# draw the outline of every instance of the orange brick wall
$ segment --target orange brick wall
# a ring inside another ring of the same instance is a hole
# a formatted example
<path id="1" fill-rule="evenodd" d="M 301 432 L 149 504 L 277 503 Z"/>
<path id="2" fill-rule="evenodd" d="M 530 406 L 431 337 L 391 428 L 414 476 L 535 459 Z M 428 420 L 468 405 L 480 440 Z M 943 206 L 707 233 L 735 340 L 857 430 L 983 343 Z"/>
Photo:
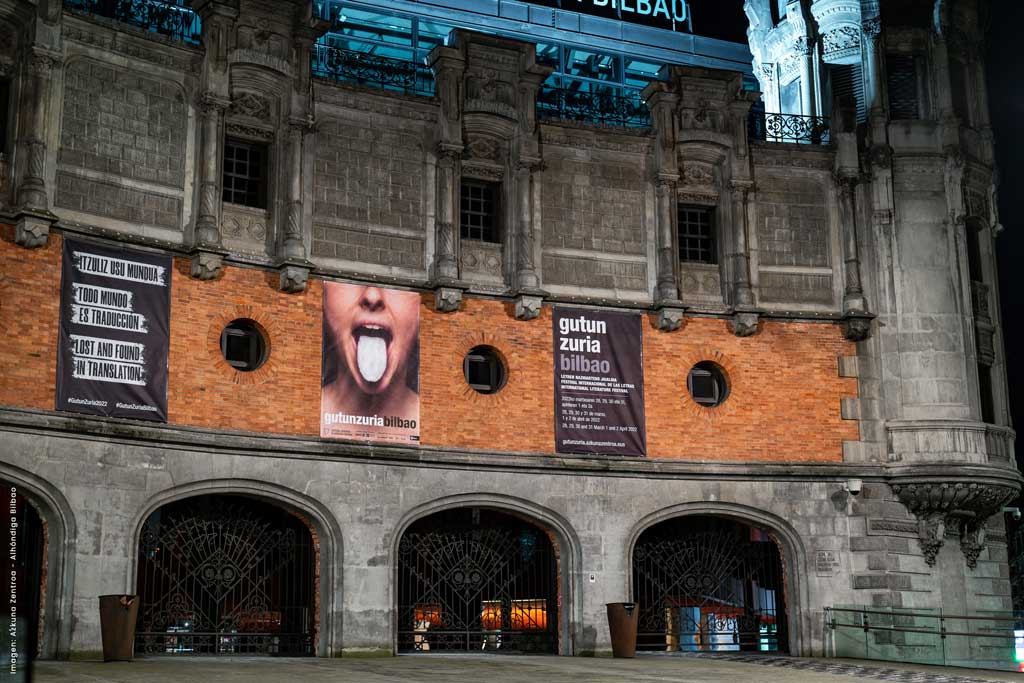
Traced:
<path id="1" fill-rule="evenodd" d="M 841 461 L 843 440 L 858 439 L 857 423 L 840 419 L 840 398 L 857 396 L 857 380 L 838 378 L 837 356 L 856 354 L 854 345 L 845 341 L 836 325 L 769 322 L 752 338 L 735 338 L 721 319 L 689 319 L 679 333 L 659 332 L 651 315 L 643 329 L 648 455 L 657 458 L 746 461 Z M 317 436 L 319 431 L 322 284 L 314 279 L 304 294 L 290 295 L 276 291 L 276 273 L 232 266 L 215 282 L 200 282 L 189 277 L 187 260 L 176 259 L 172 283 L 168 408 L 170 423 L 229 430 Z M 421 434 L 424 445 L 553 453 L 554 434 L 553 359 L 550 307 L 535 321 L 516 321 L 509 303 L 469 298 L 457 314 L 434 313 L 431 294 L 423 296 L 421 310 Z M 11 228 L 4 228 L 0 245 L 0 325 L 5 341 L 0 347 L 0 404 L 52 410 L 54 403 L 61 239 L 56 234 L 45 249 L 27 250 L 13 245 Z M 242 317 L 252 318 L 266 329 L 272 342 L 269 361 L 252 374 L 234 371 L 219 355 L 219 333 L 228 321 Z M 495 347 L 505 357 L 510 373 L 503 391 L 486 397 L 471 390 L 462 377 L 462 360 L 468 350 L 480 343 Z M 693 403 L 685 389 L 688 369 L 702 359 L 718 362 L 730 376 L 731 392 L 727 403 L 709 410 Z"/>
<path id="2" fill-rule="evenodd" d="M 59 237 L 50 239 L 46 247 L 34 250 L 23 249 L 14 244 L 14 227 L 2 225 L 0 229 L 0 405 L 53 410 L 55 402 L 58 327 L 60 296 L 60 266 L 62 242 Z"/>

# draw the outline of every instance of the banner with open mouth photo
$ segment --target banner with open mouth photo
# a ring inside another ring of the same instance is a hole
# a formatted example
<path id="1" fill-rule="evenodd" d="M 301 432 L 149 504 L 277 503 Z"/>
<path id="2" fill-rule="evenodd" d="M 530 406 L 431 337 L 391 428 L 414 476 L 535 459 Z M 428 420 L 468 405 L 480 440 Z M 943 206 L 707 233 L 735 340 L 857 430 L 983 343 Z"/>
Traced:
<path id="1" fill-rule="evenodd" d="M 419 324 L 420 294 L 414 292 L 345 283 L 325 282 L 323 300 L 323 350 L 321 412 L 321 437 L 330 438 L 411 444 L 419 443 Z"/>

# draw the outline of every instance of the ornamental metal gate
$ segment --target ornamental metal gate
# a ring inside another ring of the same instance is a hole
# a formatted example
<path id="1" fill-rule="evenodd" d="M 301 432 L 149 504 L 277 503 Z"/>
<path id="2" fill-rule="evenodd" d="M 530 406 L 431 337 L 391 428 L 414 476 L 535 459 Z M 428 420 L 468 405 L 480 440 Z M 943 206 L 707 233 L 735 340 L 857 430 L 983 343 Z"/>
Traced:
<path id="1" fill-rule="evenodd" d="M 784 574 L 778 547 L 764 530 L 728 520 L 706 516 L 688 516 L 663 522 L 645 531 L 637 541 L 633 557 L 634 599 L 639 606 L 638 649 L 668 651 L 785 651 L 787 641 Z"/>
<path id="2" fill-rule="evenodd" d="M 315 617 L 315 554 L 311 533 L 302 520 L 279 507 L 240 497 L 212 495 L 183 500 L 160 508 L 146 520 L 140 541 L 137 589 L 141 601 L 134 648 L 137 654 L 185 655 L 267 655 L 300 656 L 314 655 Z"/>
<path id="3" fill-rule="evenodd" d="M 403 652 L 463 651 L 556 653 L 559 608 L 556 557 L 551 541 L 540 528 L 510 515 L 472 507 L 438 513 L 413 524 L 403 535 L 399 548 L 398 649 Z"/>

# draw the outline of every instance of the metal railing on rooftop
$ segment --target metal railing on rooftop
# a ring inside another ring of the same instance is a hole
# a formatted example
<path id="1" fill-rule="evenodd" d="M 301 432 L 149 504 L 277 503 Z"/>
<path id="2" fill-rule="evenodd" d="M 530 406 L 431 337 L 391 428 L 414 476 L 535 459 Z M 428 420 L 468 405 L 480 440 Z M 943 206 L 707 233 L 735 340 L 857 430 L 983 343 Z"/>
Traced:
<path id="1" fill-rule="evenodd" d="M 316 43 L 313 49 L 312 67 L 314 75 L 352 83 L 412 94 L 431 96 L 435 93 L 435 85 L 432 72 L 427 66 L 408 61 L 398 60 L 365 53 L 351 51 Z"/>
<path id="2" fill-rule="evenodd" d="M 72 11 L 112 19 L 119 22 L 136 26 L 148 31 L 167 36 L 176 40 L 193 45 L 200 45 L 201 33 L 201 22 L 198 14 L 189 7 L 158 0 L 64 0 L 64 7 Z"/>
<path id="3" fill-rule="evenodd" d="M 616 127 L 631 128 L 647 128 L 651 126 L 651 117 L 650 110 L 638 93 L 631 95 L 620 95 L 604 92 L 591 92 L 546 86 L 542 86 L 538 94 L 537 109 L 539 118 L 559 120 L 587 122 Z"/>
<path id="4" fill-rule="evenodd" d="M 832 632 L 832 655 L 841 657 L 962 667 L 1019 670 L 1015 655 L 1015 632 L 1024 627 L 1024 614 L 1008 612 L 970 615 L 946 614 L 937 609 L 906 610 L 855 606 L 835 606 L 825 608 L 826 627 Z"/>
<path id="5" fill-rule="evenodd" d="M 828 118 L 824 117 L 771 113 L 752 109 L 749 120 L 750 129 L 749 133 L 752 140 L 765 142 L 824 145 L 830 144 L 830 123 Z"/>

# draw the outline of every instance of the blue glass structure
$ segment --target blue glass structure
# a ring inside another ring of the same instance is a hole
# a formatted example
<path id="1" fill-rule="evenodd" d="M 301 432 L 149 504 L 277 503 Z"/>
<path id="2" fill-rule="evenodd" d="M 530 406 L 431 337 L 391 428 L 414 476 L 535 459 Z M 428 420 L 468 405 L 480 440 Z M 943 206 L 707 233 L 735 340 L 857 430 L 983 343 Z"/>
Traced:
<path id="1" fill-rule="evenodd" d="M 524 1 L 515 0 L 381 0 L 374 2 L 354 0 L 326 0 L 318 4 L 320 15 L 332 21 L 332 29 L 320 44 L 351 53 L 421 65 L 434 47 L 444 43 L 451 30 L 459 27 L 537 43 L 538 61 L 555 68 L 547 86 L 551 89 L 633 99 L 665 64 L 685 64 L 729 69 L 751 74 L 752 57 L 747 45 L 695 35 L 690 24 L 669 23 L 674 28 L 659 28 L 614 17 L 563 9 L 558 6 L 586 9 L 588 4 L 566 0 Z M 621 7 L 610 11 L 621 15 Z"/>

